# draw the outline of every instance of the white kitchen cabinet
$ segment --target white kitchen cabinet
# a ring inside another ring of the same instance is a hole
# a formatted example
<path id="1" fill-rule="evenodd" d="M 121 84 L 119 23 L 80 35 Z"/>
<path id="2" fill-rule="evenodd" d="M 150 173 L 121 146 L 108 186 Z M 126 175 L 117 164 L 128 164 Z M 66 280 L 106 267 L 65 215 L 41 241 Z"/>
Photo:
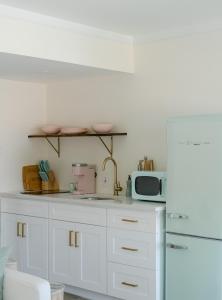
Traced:
<path id="1" fill-rule="evenodd" d="M 108 260 L 114 262 L 124 264 L 131 266 L 146 268 L 155 269 L 157 268 L 158 261 L 158 257 L 156 254 L 159 249 L 158 244 L 156 243 L 159 239 L 159 235 L 148 233 L 139 232 L 114 229 L 108 229 Z"/>
<path id="2" fill-rule="evenodd" d="M 22 271 L 39 276 L 43 278 L 48 278 L 48 220 L 39 218 L 31 217 L 22 217 L 23 227 L 23 238 L 19 241 L 22 241 L 21 245 L 22 249 Z"/>
<path id="3" fill-rule="evenodd" d="M 108 250 L 108 295 L 127 300 L 163 300 L 164 265 L 164 217 L 162 212 L 154 211 L 146 212 L 115 209 L 110 209 L 108 212 L 108 236 L 107 240 Z"/>
<path id="4" fill-rule="evenodd" d="M 19 238 L 17 235 L 18 226 L 17 222 L 18 222 L 22 221 L 18 218 L 18 216 L 14 214 L 1 213 L 1 246 L 9 246 L 10 248 L 10 258 L 15 259 L 17 260 L 18 264 L 18 268 L 21 269 L 21 262 L 20 258 L 22 254 L 21 251 L 21 247 L 19 247 Z"/>
<path id="5" fill-rule="evenodd" d="M 12 251 L 10 256 L 18 261 L 18 266 L 19 270 L 44 278 L 48 278 L 48 220 L 46 219 L 26 216 L 18 215 L 14 214 L 2 213 L 2 218 L 1 223 L 2 229 L 2 245 L 11 247 Z"/>
<path id="6" fill-rule="evenodd" d="M 108 274 L 108 289 L 109 295 L 122 299 L 131 300 L 136 300 L 134 299 L 143 300 L 154 300 L 159 299 L 159 295 L 156 294 L 156 272 L 153 270 L 148 270 L 140 268 L 137 268 L 119 264 L 109 263 Z"/>
<path id="7" fill-rule="evenodd" d="M 135 211 L 124 209 L 109 209 L 108 212 L 108 227 L 123 229 L 128 230 L 157 233 L 161 231 L 162 231 L 162 214 L 153 212 L 153 211 L 148 212 L 140 211 Z"/>
<path id="8" fill-rule="evenodd" d="M 50 235 L 49 241 L 50 257 L 50 281 L 61 282 L 66 284 L 102 293 L 106 293 L 106 228 L 98 226 L 88 225 L 76 223 L 51 220 L 49 229 Z"/>
<path id="9" fill-rule="evenodd" d="M 21 215 L 37 217 L 44 218 L 48 218 L 48 204 L 46 201 L 42 201 L 42 199 L 36 200 L 31 199 L 27 198 L 23 199 L 24 198 L 18 198 L 14 197 L 10 198 L 11 199 L 2 197 L 1 200 L 1 212 L 14 214 Z"/>
<path id="10" fill-rule="evenodd" d="M 102 226 L 106 226 L 106 209 L 104 208 L 99 208 L 90 206 L 90 207 L 86 206 L 69 204 L 65 203 L 49 203 L 49 218 L 63 221 L 79 223 Z"/>
<path id="11" fill-rule="evenodd" d="M 55 282 L 61 282 L 65 284 L 71 285 L 77 280 L 78 272 L 77 274 L 78 262 L 78 258 L 72 235 L 75 234 L 76 229 L 75 224 L 68 222 L 57 221 L 51 220 L 49 224 L 49 254 L 50 252 L 49 261 L 49 275 L 50 281 Z"/>
<path id="12" fill-rule="evenodd" d="M 90 299 L 111 300 L 115 298 L 130 300 L 163 300 L 164 270 L 164 206 L 138 202 L 121 204 L 121 201 L 116 203 L 107 201 L 103 203 L 91 201 L 89 205 L 84 201 L 76 203 L 74 199 L 41 197 L 27 198 L 5 197 L 1 198 L 1 244 L 12 247 L 11 257 L 16 259 L 20 270 L 48 279 L 52 282 L 59 282 L 65 284 L 68 291 Z"/>
<path id="13" fill-rule="evenodd" d="M 106 252 L 106 228 L 103 227 L 80 224 L 77 224 L 77 241 L 79 253 L 79 258 L 80 274 L 79 283 L 77 283 L 77 286 L 102 293 L 106 292 L 107 263 Z"/>

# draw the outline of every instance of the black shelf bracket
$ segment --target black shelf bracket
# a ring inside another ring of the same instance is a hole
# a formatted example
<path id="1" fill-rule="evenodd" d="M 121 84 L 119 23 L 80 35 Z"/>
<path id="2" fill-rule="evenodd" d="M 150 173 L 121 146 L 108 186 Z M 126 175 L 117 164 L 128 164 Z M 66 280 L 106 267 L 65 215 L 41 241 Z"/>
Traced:
<path id="1" fill-rule="evenodd" d="M 54 150 L 57 154 L 60 159 L 60 148 L 61 150 L 60 143 L 60 137 L 56 137 L 57 141 L 57 146 L 54 145 L 48 137 L 45 137 L 45 138 L 48 143 Z"/>
<path id="2" fill-rule="evenodd" d="M 101 136 L 98 136 L 98 137 L 102 143 L 105 147 L 106 149 L 109 153 L 112 158 L 113 155 L 113 136 L 110 136 L 110 145 L 108 146 L 106 142 L 105 142 Z"/>

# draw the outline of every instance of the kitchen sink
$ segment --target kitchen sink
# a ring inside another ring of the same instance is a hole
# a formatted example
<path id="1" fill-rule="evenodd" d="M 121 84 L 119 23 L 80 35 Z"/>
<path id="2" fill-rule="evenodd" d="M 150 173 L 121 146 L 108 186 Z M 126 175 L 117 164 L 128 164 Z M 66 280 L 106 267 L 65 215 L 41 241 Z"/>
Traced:
<path id="1" fill-rule="evenodd" d="M 91 196 L 87 197 L 83 197 L 80 199 L 89 200 L 114 200 L 114 198 L 101 197 L 93 196 L 89 197 Z"/>

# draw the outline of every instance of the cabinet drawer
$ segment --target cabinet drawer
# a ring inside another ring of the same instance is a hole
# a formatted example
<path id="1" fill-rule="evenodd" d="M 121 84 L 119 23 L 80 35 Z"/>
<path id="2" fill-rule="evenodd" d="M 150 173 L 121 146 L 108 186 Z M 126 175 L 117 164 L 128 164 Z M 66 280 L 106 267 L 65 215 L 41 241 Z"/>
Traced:
<path id="1" fill-rule="evenodd" d="M 95 225 L 106 226 L 106 209 L 101 208 L 87 207 L 80 206 L 60 203 L 50 203 L 49 206 L 49 215 L 51 219 L 61 220 L 66 221 L 80 223 L 90 224 Z"/>
<path id="2" fill-rule="evenodd" d="M 156 213 L 154 212 L 144 212 L 127 210 L 109 209 L 108 212 L 108 226 L 110 227 L 123 229 L 130 230 L 155 233 L 159 231 L 159 227 L 155 224 L 157 223 L 156 218 Z"/>
<path id="3" fill-rule="evenodd" d="M 108 268 L 108 295 L 116 297 L 121 299 L 132 300 L 157 300 L 155 291 L 156 285 L 156 281 L 155 277 L 156 275 L 155 271 L 146 270 L 144 269 L 126 266 L 117 264 L 109 263 Z"/>
<path id="4" fill-rule="evenodd" d="M 17 214 L 31 216 L 37 217 L 48 218 L 48 203 L 46 202 L 36 200 L 26 199 L 6 198 L 2 198 L 1 201 L 1 211 L 3 212 Z"/>
<path id="5" fill-rule="evenodd" d="M 146 268 L 155 270 L 159 268 L 159 250 L 157 246 L 157 242 L 159 239 L 159 235 L 154 234 L 150 233 L 146 233 L 131 231 L 127 231 L 115 229 L 108 229 L 108 257 L 109 261 L 125 264 L 133 266 Z"/>

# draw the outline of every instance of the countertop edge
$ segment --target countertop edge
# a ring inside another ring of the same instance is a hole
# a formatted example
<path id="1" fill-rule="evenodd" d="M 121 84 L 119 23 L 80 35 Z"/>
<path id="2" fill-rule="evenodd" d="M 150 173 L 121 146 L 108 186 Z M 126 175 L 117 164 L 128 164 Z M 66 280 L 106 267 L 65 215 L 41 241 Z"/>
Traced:
<path id="1" fill-rule="evenodd" d="M 110 209 L 125 209 L 143 211 L 153 211 L 158 212 L 165 211 L 165 207 L 166 207 L 165 203 L 160 203 L 144 201 L 130 199 L 123 196 L 118 196 L 114 197 L 109 195 L 100 194 L 96 194 L 96 196 L 111 197 L 115 200 L 86 200 L 80 199 L 86 195 L 77 196 L 72 194 L 61 194 L 39 195 L 25 195 L 18 192 L 8 192 L 6 193 L 0 193 L 0 199 L 9 199 L 36 200 L 51 203 L 69 204 L 81 206 L 86 207 L 90 207 Z"/>

